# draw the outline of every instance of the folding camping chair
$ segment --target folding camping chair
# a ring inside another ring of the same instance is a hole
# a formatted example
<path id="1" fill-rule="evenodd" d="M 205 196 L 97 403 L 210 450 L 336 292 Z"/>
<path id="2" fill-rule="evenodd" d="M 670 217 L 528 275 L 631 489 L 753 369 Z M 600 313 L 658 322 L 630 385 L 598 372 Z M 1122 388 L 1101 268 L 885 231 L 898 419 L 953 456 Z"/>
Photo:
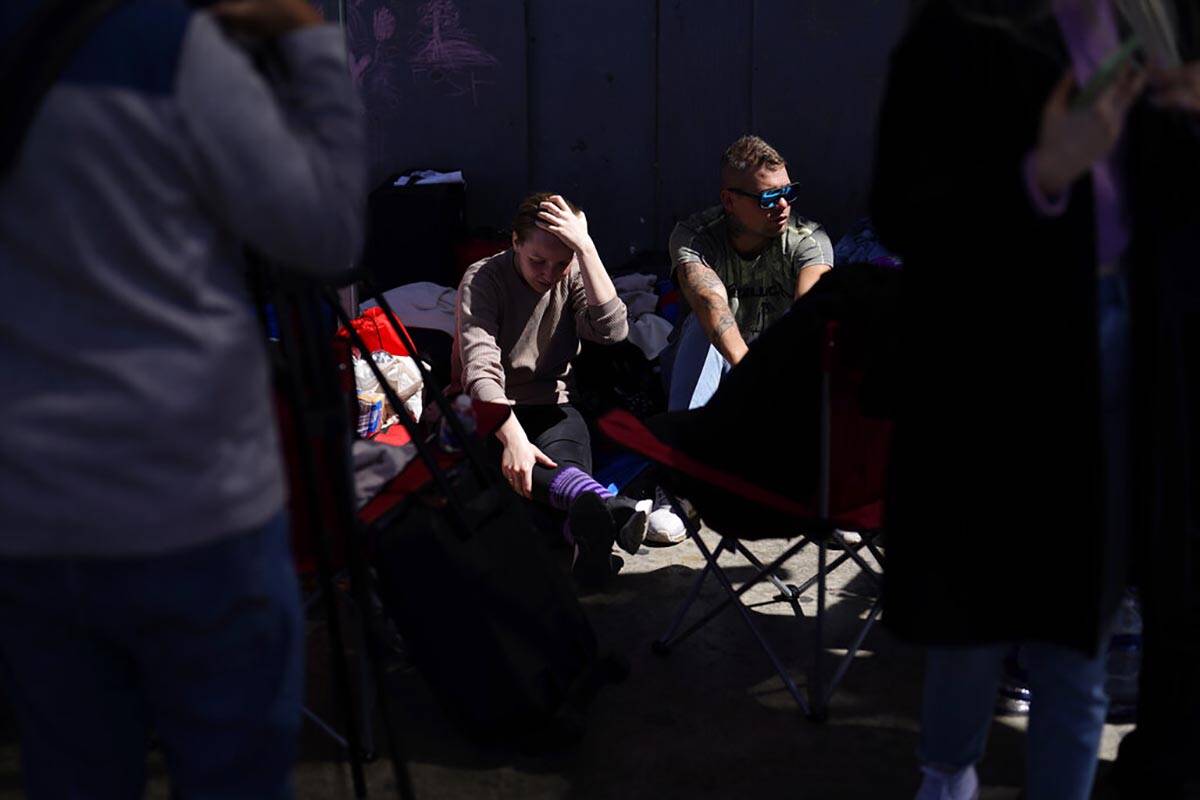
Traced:
<path id="1" fill-rule="evenodd" d="M 434 481 L 428 464 L 415 457 L 399 474 L 387 481 L 366 504 L 357 510 L 352 530 L 346 530 L 349 521 L 330 513 L 324 520 L 326 535 L 330 537 L 334 592 L 346 602 L 346 608 L 360 618 L 358 628 L 362 637 L 370 636 L 366 622 L 380 602 L 374 585 L 358 599 L 347 587 L 350 576 L 346 567 L 347 537 L 358 536 L 369 544 L 398 513 L 408 498 Z M 394 355 L 414 355 L 410 335 L 402 322 L 389 320 L 382 309 L 375 308 L 339 327 L 333 349 L 341 368 L 338 375 L 343 393 L 349 395 L 354 392 L 354 372 L 349 366 L 350 346 L 384 350 Z M 358 747 L 365 763 L 377 757 L 374 727 L 378 693 L 371 679 L 371 665 L 367 655 L 367 643 L 364 638 L 354 650 L 359 689 L 354 708 L 356 713 L 348 715 L 348 726 L 357 723 Z M 319 572 L 310 522 L 298 511 L 293 514 L 295 564 L 299 577 L 316 577 Z M 508 413 L 508 406 L 489 403 L 475 403 L 474 410 L 480 435 L 485 437 L 501 425 Z M 354 737 L 349 730 L 341 731 L 305 705 L 302 710 L 304 717 L 348 754 L 352 752 Z M 373 437 L 375 441 L 399 448 L 413 441 L 406 425 L 399 423 Z M 325 602 L 324 590 L 319 583 L 302 599 L 305 616 L 320 603 Z M 439 452 L 435 456 L 439 468 L 448 469 L 461 459 L 461 455 Z M 309 441 L 308 447 L 321 465 L 332 460 L 323 451 L 323 442 Z M 298 465 L 295 443 L 285 436 L 284 442 L 289 464 Z M 286 427 L 291 420 L 289 410 L 281 406 L 278 411 Z M 325 300 L 336 308 L 333 297 Z M 371 608 L 362 608 L 363 602 L 372 604 Z M 407 396 L 400 394 L 398 399 L 407 400 Z"/>
<path id="2" fill-rule="evenodd" d="M 821 358 L 818 483 L 814 506 L 773 492 L 734 473 L 707 465 L 695 455 L 669 445 L 626 411 L 611 412 L 600 421 L 600 429 L 613 440 L 665 468 L 669 495 L 706 563 L 666 632 L 652 645 L 655 652 L 663 656 L 730 606 L 734 606 L 803 713 L 814 721 L 825 720 L 830 700 L 879 615 L 883 557 L 879 548 L 885 457 L 890 435 L 890 422 L 864 417 L 857 407 L 863 373 L 837 364 L 837 324 L 826 323 L 821 342 Z M 779 590 L 774 602 L 787 602 L 798 621 L 808 618 L 801 606 L 801 596 L 815 585 L 817 606 L 813 619 L 813 649 L 805 698 L 771 644 L 760 631 L 743 597 L 765 580 Z M 831 680 L 825 683 L 825 618 L 828 575 L 849 562 L 857 565 L 876 595 L 849 648 L 836 664 Z M 799 585 L 784 582 L 777 571 L 810 544 L 818 548 L 817 572 Z M 710 575 L 720 584 L 726 597 L 683 631 L 679 630 Z M 797 538 L 781 554 L 765 565 L 741 539 L 746 538 Z M 718 560 L 725 553 L 740 555 L 756 569 L 752 577 L 736 587 Z M 700 536 L 700 525 L 681 511 L 679 498 L 682 494 L 694 505 L 708 526 L 723 536 L 714 550 Z M 842 550 L 831 562 L 828 555 L 830 539 Z M 853 531 L 861 534 L 861 541 L 850 542 L 843 533 Z"/>

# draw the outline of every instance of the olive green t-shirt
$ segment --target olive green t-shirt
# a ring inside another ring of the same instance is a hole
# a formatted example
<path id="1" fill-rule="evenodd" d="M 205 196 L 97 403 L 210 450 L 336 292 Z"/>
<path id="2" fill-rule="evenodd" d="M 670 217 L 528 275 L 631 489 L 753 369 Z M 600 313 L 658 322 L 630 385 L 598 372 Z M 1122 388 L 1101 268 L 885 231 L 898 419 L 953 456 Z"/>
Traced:
<path id="1" fill-rule="evenodd" d="M 754 257 L 745 258 L 736 252 L 730 242 L 727 217 L 720 205 L 695 214 L 676 225 L 669 240 L 673 271 L 686 262 L 698 261 L 712 269 L 725 285 L 734 318 L 744 339 L 749 343 L 781 317 L 791 307 L 799 274 L 803 268 L 818 265 L 834 266 L 833 249 L 829 238 L 819 224 L 799 217 L 793 211 L 785 231 L 763 251 Z"/>

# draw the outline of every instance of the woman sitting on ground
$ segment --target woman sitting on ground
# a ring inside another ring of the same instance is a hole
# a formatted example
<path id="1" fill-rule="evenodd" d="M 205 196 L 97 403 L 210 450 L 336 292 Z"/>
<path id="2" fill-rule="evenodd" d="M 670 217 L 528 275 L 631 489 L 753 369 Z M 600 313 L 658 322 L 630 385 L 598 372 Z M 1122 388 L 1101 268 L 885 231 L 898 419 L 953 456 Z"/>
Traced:
<path id="1" fill-rule="evenodd" d="M 589 235 L 585 214 L 560 195 L 537 193 L 523 200 L 513 221 L 512 248 L 469 266 L 458 289 L 452 384 L 476 400 L 512 404 L 513 412 L 496 434 L 503 478 L 522 496 L 567 513 L 564 534 L 576 547 L 574 572 L 583 584 L 598 584 L 611 573 L 610 554 L 614 541 L 633 555 L 644 539 L 649 504 L 614 495 L 591 478 L 591 448 L 587 424 L 571 402 L 573 360 L 579 351 L 581 337 L 606 345 L 624 340 L 628 332 L 627 313 Z"/>

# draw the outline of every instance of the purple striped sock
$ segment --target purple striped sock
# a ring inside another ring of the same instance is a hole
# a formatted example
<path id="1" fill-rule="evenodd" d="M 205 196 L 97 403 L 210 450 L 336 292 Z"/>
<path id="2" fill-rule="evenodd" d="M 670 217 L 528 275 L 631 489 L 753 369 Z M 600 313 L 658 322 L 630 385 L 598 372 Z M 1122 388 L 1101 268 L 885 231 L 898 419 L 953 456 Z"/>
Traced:
<path id="1" fill-rule="evenodd" d="M 585 492 L 591 492 L 604 497 L 612 497 L 612 493 L 593 479 L 590 475 L 575 467 L 565 467 L 554 476 L 548 490 L 550 502 L 553 507 L 560 510 L 567 510 L 577 496 Z"/>

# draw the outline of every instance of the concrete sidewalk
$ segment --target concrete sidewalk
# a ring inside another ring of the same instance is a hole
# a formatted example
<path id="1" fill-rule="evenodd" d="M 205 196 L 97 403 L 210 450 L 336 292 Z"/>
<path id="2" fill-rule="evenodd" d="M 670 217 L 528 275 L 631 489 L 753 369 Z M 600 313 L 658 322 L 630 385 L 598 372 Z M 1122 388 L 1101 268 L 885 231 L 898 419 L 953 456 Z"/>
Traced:
<path id="1" fill-rule="evenodd" d="M 911 798 L 918 782 L 915 758 L 921 678 L 921 655 L 876 626 L 832 701 L 828 722 L 818 725 L 803 718 L 736 613 L 729 609 L 665 658 L 652 654 L 649 645 L 665 628 L 704 561 L 693 542 L 667 548 L 642 548 L 605 592 L 584 598 L 604 647 L 628 657 L 632 674 L 623 684 L 605 688 L 594 703 L 583 743 L 569 754 L 537 759 L 483 750 L 463 740 L 442 716 L 417 673 L 400 668 L 393 673 L 398 720 L 408 747 L 411 773 L 419 798 L 468 798 L 581 800 L 604 798 L 660 800 L 667 798 Z M 348 769 L 329 740 L 306 723 L 295 777 L 299 799 L 353 798 Z M 980 773 L 985 785 L 984 800 L 1017 798 L 1023 774 L 1023 723 L 997 720 Z M 851 642 L 853 624 L 868 607 L 857 566 L 846 565 L 830 579 L 828 639 L 834 648 Z M 810 626 L 798 627 L 785 603 L 755 608 L 764 630 L 803 687 L 805 657 L 810 651 Z M 336 722 L 329 696 L 328 657 L 321 626 L 312 626 L 308 705 Z M 15 733 L 8 723 L 0 747 L 0 798 L 19 797 Z M 383 758 L 367 767 L 370 797 L 393 797 L 390 763 Z M 798 582 L 815 570 L 816 548 L 809 548 L 792 564 L 792 581 Z M 150 798 L 169 798 L 161 758 L 153 757 Z M 1127 726 L 1106 728 L 1102 758 L 1110 761 Z M 750 547 L 766 561 L 783 550 L 783 541 L 753 542 Z M 700 607 L 722 598 L 718 585 L 711 579 L 701 596 Z M 748 596 L 751 604 L 771 600 L 773 589 L 757 589 Z M 706 532 L 704 540 L 714 547 L 718 537 Z M 748 569 L 734 569 L 735 578 L 750 574 Z"/>

